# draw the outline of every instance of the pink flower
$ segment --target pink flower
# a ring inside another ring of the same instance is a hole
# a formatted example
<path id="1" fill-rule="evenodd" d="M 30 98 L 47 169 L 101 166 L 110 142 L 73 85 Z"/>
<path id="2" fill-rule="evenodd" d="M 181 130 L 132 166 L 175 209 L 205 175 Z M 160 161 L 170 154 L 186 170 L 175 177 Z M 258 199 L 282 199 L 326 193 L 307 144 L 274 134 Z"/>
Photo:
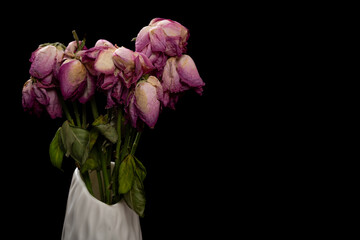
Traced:
<path id="1" fill-rule="evenodd" d="M 56 90 L 53 88 L 43 88 L 40 83 L 33 79 L 29 79 L 24 85 L 22 92 L 22 105 L 25 111 L 27 111 L 38 116 L 42 113 L 44 109 L 46 110 L 52 119 L 59 117 L 62 117 L 62 107 L 57 94 Z"/>
<path id="2" fill-rule="evenodd" d="M 147 80 L 140 81 L 136 86 L 134 91 L 130 96 L 130 100 L 128 108 L 128 111 L 131 123 L 133 127 L 138 127 L 138 121 L 140 120 L 147 124 L 150 128 L 154 128 L 158 118 L 160 112 L 161 104 L 163 93 L 162 87 L 158 79 L 154 76 L 150 76 Z"/>
<path id="3" fill-rule="evenodd" d="M 77 51 L 77 45 L 76 41 L 74 41 L 69 43 L 69 44 L 65 50 L 65 56 L 66 60 L 64 61 L 59 69 L 58 75 L 59 85 L 62 95 L 65 100 L 71 99 L 73 101 L 78 99 L 82 103 L 86 103 L 94 95 L 95 91 L 95 78 L 91 75 L 86 66 L 82 63 L 81 58 L 85 55 L 86 50 Z M 78 43 L 81 44 L 81 42 Z"/>
<path id="4" fill-rule="evenodd" d="M 181 57 L 172 57 L 168 59 L 164 68 L 162 79 L 162 85 L 164 93 L 163 105 L 170 108 L 174 109 L 180 93 L 186 91 L 190 89 L 194 89 L 200 96 L 203 90 L 202 88 L 205 84 L 201 78 L 199 74 L 195 64 L 193 60 L 190 56 L 186 55 L 182 55 Z"/>
<path id="5" fill-rule="evenodd" d="M 85 66 L 81 62 L 80 60 L 74 59 L 70 59 L 72 60 L 67 60 L 61 65 L 58 76 L 59 80 L 61 93 L 65 100 L 71 99 L 73 101 L 77 99 L 82 103 L 86 102 L 92 97 L 95 92 L 95 81 L 93 77 L 88 72 Z"/>
<path id="6" fill-rule="evenodd" d="M 152 64 L 149 60 L 144 54 L 133 51 L 124 47 L 120 47 L 114 52 L 113 56 L 113 60 L 115 65 L 118 69 L 118 76 L 122 81 L 127 88 L 129 88 L 133 85 L 137 83 L 141 76 L 150 72 L 154 68 Z"/>
<path id="7" fill-rule="evenodd" d="M 141 29 L 136 38 L 135 46 L 136 48 L 136 52 L 140 52 L 146 55 L 157 69 L 159 72 L 163 68 L 168 57 L 175 56 L 180 56 L 187 51 L 186 50 L 187 41 L 189 37 L 189 33 L 188 29 L 183 26 L 179 23 L 173 20 L 158 18 L 152 19 L 149 25 Z"/>
<path id="8" fill-rule="evenodd" d="M 99 76 L 101 74 L 110 75 L 108 74 L 113 74 L 115 69 L 115 66 L 112 59 L 113 54 L 116 49 L 114 45 L 108 41 L 103 39 L 99 39 L 96 43 L 94 47 L 87 50 L 83 51 L 80 53 L 82 58 L 81 59 L 82 63 L 85 64 L 85 65 L 90 73 L 95 76 Z"/>
<path id="9" fill-rule="evenodd" d="M 31 76 L 35 78 L 41 83 L 43 87 L 54 87 L 57 83 L 56 78 L 63 58 L 64 52 L 64 48 L 65 48 L 62 44 L 58 43 L 54 43 L 52 44 L 43 44 L 38 47 L 38 49 L 33 52 L 30 59 L 31 65 L 29 72 Z"/>

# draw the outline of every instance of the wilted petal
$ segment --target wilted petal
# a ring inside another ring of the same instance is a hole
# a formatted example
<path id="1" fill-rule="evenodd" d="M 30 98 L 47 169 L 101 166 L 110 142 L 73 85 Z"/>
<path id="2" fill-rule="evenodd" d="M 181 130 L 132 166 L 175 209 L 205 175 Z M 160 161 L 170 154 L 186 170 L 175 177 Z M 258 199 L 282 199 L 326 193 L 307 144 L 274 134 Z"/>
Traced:
<path id="1" fill-rule="evenodd" d="M 83 51 L 82 52 L 82 60 L 83 64 L 84 62 L 93 61 L 95 60 L 99 53 L 103 48 L 104 47 L 93 47 L 93 48 Z"/>
<path id="2" fill-rule="evenodd" d="M 59 70 L 58 78 L 59 78 L 60 89 L 63 96 L 65 100 L 71 98 L 77 94 L 78 93 L 77 91 L 87 78 L 87 71 L 84 65 L 78 60 L 73 59 L 75 60 L 69 60 L 63 64 L 62 65 Z"/>
<path id="3" fill-rule="evenodd" d="M 33 91 L 35 98 L 36 101 L 40 103 L 40 104 L 45 106 L 49 104 L 49 100 L 50 100 L 48 95 L 46 89 L 42 88 L 40 88 L 35 84 L 33 84 Z"/>
<path id="4" fill-rule="evenodd" d="M 61 49 L 57 48 L 57 50 L 55 60 L 55 64 L 53 70 L 53 74 L 55 78 L 57 78 L 58 72 L 60 68 L 63 58 L 64 54 L 64 51 Z"/>
<path id="5" fill-rule="evenodd" d="M 109 109 L 116 105 L 116 104 L 112 98 L 112 92 L 110 89 L 107 93 L 107 103 L 105 107 L 105 109 Z"/>
<path id="6" fill-rule="evenodd" d="M 160 107 L 160 102 L 157 97 L 157 92 L 156 88 L 152 84 L 145 81 L 139 82 L 135 89 L 135 93 L 136 103 L 135 103 L 140 119 L 146 123 L 150 128 L 154 127 L 157 121 L 159 115 Z"/>
<path id="7" fill-rule="evenodd" d="M 136 128 L 137 124 L 138 115 L 137 110 L 135 103 L 136 101 L 135 96 L 134 94 L 130 94 L 132 95 L 128 98 L 130 99 L 129 102 L 129 107 L 128 105 L 130 121 L 132 125 L 132 126 Z"/>
<path id="8" fill-rule="evenodd" d="M 113 44 L 108 41 L 104 39 L 100 39 L 96 42 L 95 47 L 101 46 L 104 47 L 115 48 Z"/>
<path id="9" fill-rule="evenodd" d="M 162 71 L 165 65 L 168 58 L 164 53 L 160 52 L 155 52 L 150 55 L 149 59 L 157 70 L 160 72 Z"/>
<path id="10" fill-rule="evenodd" d="M 24 109 L 24 110 L 28 111 L 27 110 L 31 109 L 34 103 L 35 97 L 33 93 L 33 89 L 32 88 L 33 84 L 31 79 L 29 79 L 24 85 L 22 91 L 22 105 Z"/>
<path id="11" fill-rule="evenodd" d="M 47 91 L 47 94 L 49 98 L 49 103 L 46 107 L 46 109 L 52 119 L 54 119 L 58 117 L 62 117 L 62 107 L 56 91 L 57 90 L 52 89 Z"/>
<path id="12" fill-rule="evenodd" d="M 135 60 L 134 52 L 124 47 L 119 47 L 113 54 L 113 59 L 114 63 L 119 69 L 123 70 L 128 69 L 126 70 L 134 69 L 134 58 Z"/>
<path id="13" fill-rule="evenodd" d="M 32 56 L 30 60 L 32 63 L 29 71 L 30 75 L 36 78 L 41 79 L 42 79 L 49 75 L 53 70 L 56 61 L 57 53 L 57 48 L 51 45 L 48 45 L 48 46 L 38 49 Z"/>
<path id="14" fill-rule="evenodd" d="M 157 51 L 164 52 L 166 49 L 166 36 L 161 28 L 152 28 L 149 32 L 150 41 L 152 46 L 152 51 Z"/>
<path id="15" fill-rule="evenodd" d="M 87 74 L 87 78 L 86 85 L 84 92 L 80 98 L 78 99 L 80 103 L 84 104 L 85 103 L 89 101 L 91 97 L 95 94 L 95 88 L 96 86 L 94 77 L 89 74 Z"/>
<path id="16" fill-rule="evenodd" d="M 50 87 L 54 87 L 54 84 L 52 84 L 53 82 L 53 74 L 49 74 L 49 75 L 42 79 L 41 82 L 42 86 L 46 88 L 47 86 Z"/>
<path id="17" fill-rule="evenodd" d="M 113 56 L 114 50 L 114 49 L 109 48 L 111 49 L 108 49 L 100 51 L 98 55 L 94 64 L 94 69 L 100 73 L 109 74 L 113 73 L 115 69 L 115 67 L 112 56 Z"/>
<path id="18" fill-rule="evenodd" d="M 176 68 L 177 61 L 176 57 L 172 57 L 168 59 L 164 68 L 162 79 L 162 86 L 164 91 L 168 91 L 174 93 L 176 93 L 182 91 L 182 86 L 180 82 L 180 77 L 177 71 L 177 66 Z"/>
<path id="19" fill-rule="evenodd" d="M 190 87 L 195 88 L 201 87 L 205 85 L 199 74 L 195 64 L 193 60 L 190 56 L 186 55 L 182 55 L 178 61 L 177 66 L 177 71 L 180 77 L 182 82 L 186 84 Z"/>
<path id="20" fill-rule="evenodd" d="M 135 60 L 134 58 L 134 63 L 135 67 L 134 71 L 132 75 L 132 77 L 130 81 L 130 84 L 135 83 L 136 83 L 139 78 L 143 75 L 143 69 L 141 64 L 139 55 L 136 55 Z"/>
<path id="21" fill-rule="evenodd" d="M 152 63 L 145 54 L 141 53 L 134 53 L 139 55 L 139 59 L 143 72 L 143 74 L 145 74 L 149 72 L 154 69 L 154 67 Z"/>
<path id="22" fill-rule="evenodd" d="M 105 75 L 102 83 L 100 86 L 101 89 L 104 90 L 108 90 L 114 87 L 114 85 L 118 82 L 118 78 L 112 74 L 108 75 Z"/>
<path id="23" fill-rule="evenodd" d="M 136 52 L 139 52 L 143 50 L 150 42 L 149 31 L 151 28 L 150 26 L 146 26 L 141 29 L 136 38 L 135 44 L 135 48 Z"/>
<path id="24" fill-rule="evenodd" d="M 152 86 L 156 88 L 157 96 L 158 100 L 163 101 L 163 89 L 161 84 L 159 80 L 154 76 L 149 76 L 147 80 L 146 81 L 152 85 Z"/>

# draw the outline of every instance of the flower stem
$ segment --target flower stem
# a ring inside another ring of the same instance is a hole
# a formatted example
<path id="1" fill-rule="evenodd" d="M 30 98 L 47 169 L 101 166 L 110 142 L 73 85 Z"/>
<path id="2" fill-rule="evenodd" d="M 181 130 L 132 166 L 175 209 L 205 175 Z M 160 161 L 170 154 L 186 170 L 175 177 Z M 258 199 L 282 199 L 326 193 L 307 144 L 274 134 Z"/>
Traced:
<path id="1" fill-rule="evenodd" d="M 84 181 L 87 188 L 91 195 L 94 195 L 92 188 L 92 186 L 90 178 L 88 171 L 87 171 L 82 174 L 83 176 Z"/>
<path id="2" fill-rule="evenodd" d="M 115 158 L 115 164 L 114 169 L 112 175 L 112 189 L 115 195 L 115 198 L 117 202 L 118 193 L 117 188 L 118 190 L 118 173 L 120 165 L 120 156 L 121 142 L 122 144 L 121 137 L 121 132 L 122 114 L 122 110 L 119 106 L 118 110 L 117 123 L 116 130 L 117 128 L 117 132 L 118 138 L 116 145 Z"/>
<path id="3" fill-rule="evenodd" d="M 117 124 L 116 128 L 117 130 L 118 139 L 116 147 L 116 160 L 119 160 L 120 156 L 121 139 L 121 129 L 122 115 L 122 111 L 119 107 L 118 112 Z"/>
<path id="4" fill-rule="evenodd" d="M 103 183 L 101 175 L 101 171 L 97 170 L 96 169 L 98 182 L 99 187 L 99 191 L 100 197 L 102 202 L 104 202 L 105 196 L 104 198 Z"/>
<path id="5" fill-rule="evenodd" d="M 86 104 L 87 103 L 83 104 L 82 109 L 82 128 L 86 129 L 87 121 L 86 108 Z"/>
<path id="6" fill-rule="evenodd" d="M 96 103 L 95 99 L 94 95 L 90 101 L 92 112 L 94 119 L 97 119 L 99 115 L 98 112 Z"/>
<path id="7" fill-rule="evenodd" d="M 73 30 L 72 33 L 75 40 L 77 44 L 77 47 L 79 47 L 79 39 L 77 34 L 75 30 Z"/>
<path id="8" fill-rule="evenodd" d="M 73 102 L 74 114 L 75 114 L 76 122 L 78 127 L 81 127 L 81 123 L 79 111 L 78 106 L 76 102 Z"/>
<path id="9" fill-rule="evenodd" d="M 131 149 L 131 153 L 129 154 L 134 155 L 135 153 L 136 149 L 138 145 L 138 143 L 140 139 L 142 132 L 140 131 L 139 130 L 136 134 L 136 136 Z"/>
<path id="10" fill-rule="evenodd" d="M 68 121 L 73 125 L 74 125 L 74 122 L 69 112 L 69 110 L 61 94 L 58 94 L 58 97 L 62 106 L 62 108 Z"/>
<path id="11" fill-rule="evenodd" d="M 111 199 L 110 198 L 111 194 L 110 196 L 109 181 L 108 171 L 107 169 L 106 156 L 103 155 L 101 160 L 101 164 L 103 176 L 104 183 L 105 197 L 105 203 L 110 204 Z"/>

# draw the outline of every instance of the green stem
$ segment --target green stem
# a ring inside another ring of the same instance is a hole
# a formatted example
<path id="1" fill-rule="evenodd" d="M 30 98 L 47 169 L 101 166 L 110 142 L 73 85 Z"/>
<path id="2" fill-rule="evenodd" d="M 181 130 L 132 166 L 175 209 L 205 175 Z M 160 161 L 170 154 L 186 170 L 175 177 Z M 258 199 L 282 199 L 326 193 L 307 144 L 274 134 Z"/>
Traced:
<path id="1" fill-rule="evenodd" d="M 122 111 L 119 107 L 118 112 L 117 125 L 116 127 L 117 131 L 118 139 L 116 147 L 116 160 L 118 160 L 120 156 L 121 139 L 121 131 L 122 115 Z"/>
<path id="2" fill-rule="evenodd" d="M 95 99 L 95 97 L 92 97 L 92 99 L 90 101 L 92 112 L 94 119 L 94 120 L 98 118 L 99 114 L 98 113 L 97 107 Z"/>
<path id="3" fill-rule="evenodd" d="M 87 171 L 82 174 L 83 176 L 84 181 L 87 188 L 91 195 L 94 195 L 92 188 L 92 186 L 88 171 Z"/>
<path id="4" fill-rule="evenodd" d="M 115 196 L 116 202 L 118 199 L 118 190 L 117 192 L 118 186 L 118 173 L 120 165 L 120 156 L 121 142 L 122 144 L 121 137 L 121 132 L 122 114 L 122 110 L 119 106 L 118 110 L 117 123 L 116 130 L 117 128 L 117 132 L 118 138 L 116 145 L 115 158 L 115 164 L 114 169 L 112 175 L 112 189 Z"/>
<path id="5" fill-rule="evenodd" d="M 87 121 L 86 108 L 86 104 L 87 103 L 83 104 L 82 109 L 82 128 L 86 129 Z"/>
<path id="6" fill-rule="evenodd" d="M 83 39 L 81 43 L 82 44 L 80 44 L 78 36 L 75 30 L 73 30 L 72 33 L 75 40 L 77 44 L 77 51 L 76 49 L 75 54 L 80 51 L 82 50 L 85 45 L 85 36 Z"/>
<path id="7" fill-rule="evenodd" d="M 58 94 L 58 97 L 62 106 L 62 108 L 68 121 L 73 125 L 74 125 L 74 122 L 69 112 L 69 110 L 61 94 Z"/>
<path id="8" fill-rule="evenodd" d="M 78 127 L 81 127 L 81 123 L 79 111 L 78 106 L 79 105 L 75 102 L 73 102 L 74 114 L 75 114 L 76 122 Z"/>
<path id="9" fill-rule="evenodd" d="M 136 149 L 138 145 L 138 143 L 140 139 L 142 133 L 143 132 L 139 131 L 137 133 L 131 149 L 131 153 L 129 154 L 134 155 L 136 150 Z"/>
<path id="10" fill-rule="evenodd" d="M 101 158 L 101 163 L 103 175 L 104 184 L 105 196 L 105 203 L 110 204 L 111 199 L 110 198 L 109 180 L 108 171 L 107 169 L 106 156 L 103 155 L 102 160 Z"/>
<path id="11" fill-rule="evenodd" d="M 79 39 L 77 34 L 75 30 L 73 30 L 72 33 L 75 40 L 77 44 L 78 49 L 79 47 Z"/>
<path id="12" fill-rule="evenodd" d="M 101 175 L 101 171 L 97 170 L 96 169 L 97 175 L 97 176 L 99 188 L 100 197 L 102 202 L 104 202 L 104 197 L 105 199 L 104 194 L 103 187 L 103 183 Z"/>

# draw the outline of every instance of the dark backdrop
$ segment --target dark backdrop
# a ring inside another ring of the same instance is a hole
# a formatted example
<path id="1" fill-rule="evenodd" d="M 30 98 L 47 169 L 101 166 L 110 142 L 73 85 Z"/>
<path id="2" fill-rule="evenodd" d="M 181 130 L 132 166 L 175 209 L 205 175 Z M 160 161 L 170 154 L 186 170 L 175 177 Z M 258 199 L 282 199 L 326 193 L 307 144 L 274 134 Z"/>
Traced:
<path id="1" fill-rule="evenodd" d="M 269 60 L 269 52 L 273 51 L 265 39 L 272 40 L 274 27 L 258 14 L 257 8 L 240 5 L 199 4 L 195 6 L 183 2 L 172 5 L 148 3 L 125 4 L 120 2 L 74 2 L 70 4 L 59 2 L 51 4 L 47 3 L 26 5 L 9 7 L 7 17 L 2 17 L 3 62 L 1 131 L 3 136 L 2 151 L 2 182 L 5 187 L 2 193 L 4 211 L 10 210 L 6 217 L 6 228 L 15 236 L 33 236 L 37 239 L 59 239 L 61 235 L 69 186 L 75 166 L 71 160 L 64 160 L 64 173 L 51 165 L 48 154 L 48 148 L 51 140 L 63 120 L 52 120 L 45 115 L 40 118 L 24 113 L 21 104 L 21 92 L 23 84 L 29 79 L 30 56 L 40 43 L 60 41 L 66 45 L 73 40 L 71 31 L 75 29 L 81 39 L 86 33 L 87 47 L 92 47 L 98 39 L 105 39 L 122 46 L 135 50 L 132 38 L 155 17 L 168 18 L 179 22 L 189 29 L 188 54 L 194 59 L 200 75 L 206 84 L 202 97 L 190 91 L 178 101 L 175 111 L 164 108 L 154 130 L 145 129 L 136 154 L 143 162 L 148 172 L 145 184 L 147 202 L 144 217 L 141 222 L 144 239 L 206 239 L 217 236 L 221 239 L 233 239 L 231 231 L 256 235 L 273 233 L 277 236 L 294 211 L 283 198 L 279 194 L 289 189 L 280 180 L 279 173 L 283 162 L 278 161 L 285 153 L 278 150 L 286 145 L 281 138 L 285 133 L 278 128 L 279 121 L 286 122 L 275 115 L 278 111 L 276 94 L 270 94 L 269 81 L 263 77 L 274 71 L 264 61 Z"/>

